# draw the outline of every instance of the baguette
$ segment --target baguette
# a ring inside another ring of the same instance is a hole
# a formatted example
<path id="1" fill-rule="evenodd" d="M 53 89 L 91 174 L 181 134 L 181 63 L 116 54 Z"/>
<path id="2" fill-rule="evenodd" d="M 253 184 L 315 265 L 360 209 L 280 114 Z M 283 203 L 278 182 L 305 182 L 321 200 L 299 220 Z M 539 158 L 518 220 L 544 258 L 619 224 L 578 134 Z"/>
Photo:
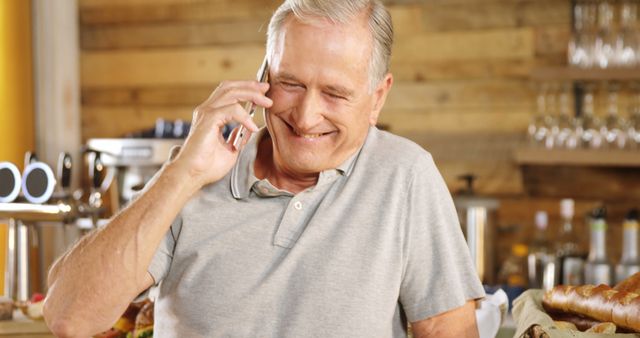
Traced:
<path id="1" fill-rule="evenodd" d="M 640 272 L 639 272 L 627 278 L 615 286 L 614 289 L 618 291 L 623 291 L 635 293 L 640 294 Z"/>
<path id="2" fill-rule="evenodd" d="M 565 321 L 554 321 L 554 325 L 558 328 L 564 330 L 572 330 L 579 331 L 576 325 L 571 322 Z"/>
<path id="3" fill-rule="evenodd" d="M 568 291 L 567 302 L 572 304 L 570 312 L 568 307 L 563 311 L 583 314 L 587 314 L 591 309 L 592 305 L 590 300 L 594 294 L 598 294 L 606 290 L 611 289 L 605 285 L 582 285 L 574 288 Z"/>
<path id="4" fill-rule="evenodd" d="M 615 324 L 610 322 L 605 322 L 607 323 L 600 323 L 593 326 L 587 330 L 585 331 L 588 332 L 603 334 L 615 334 L 616 332 L 616 326 Z"/>
<path id="5" fill-rule="evenodd" d="M 629 303 L 629 308 L 630 308 L 629 312 L 626 317 L 626 323 L 627 323 L 626 327 L 633 328 L 637 331 L 640 326 L 640 296 L 633 298 Z"/>
<path id="6" fill-rule="evenodd" d="M 568 295 L 571 290 L 576 287 L 569 285 L 558 285 L 551 290 L 546 293 L 543 300 L 543 306 L 548 307 L 552 309 L 566 312 L 570 312 L 568 307 L 569 301 Z M 553 292 L 553 297 L 546 297 L 551 292 Z"/>
<path id="7" fill-rule="evenodd" d="M 599 321 L 598 321 L 577 315 L 563 312 L 550 312 L 549 314 L 554 321 L 554 323 L 569 323 L 573 325 L 577 328 L 576 330 L 580 331 L 584 331 L 600 323 Z M 566 324 L 558 327 L 561 328 L 567 328 Z"/>
<path id="8" fill-rule="evenodd" d="M 636 332 L 640 332 L 640 295 L 628 292 L 615 290 L 605 285 L 572 287 L 560 285 L 548 291 L 543 298 L 543 306 L 549 311 L 561 311 L 567 313 L 571 313 L 591 318 L 601 322 L 611 322 L 618 326 L 632 330 Z"/>

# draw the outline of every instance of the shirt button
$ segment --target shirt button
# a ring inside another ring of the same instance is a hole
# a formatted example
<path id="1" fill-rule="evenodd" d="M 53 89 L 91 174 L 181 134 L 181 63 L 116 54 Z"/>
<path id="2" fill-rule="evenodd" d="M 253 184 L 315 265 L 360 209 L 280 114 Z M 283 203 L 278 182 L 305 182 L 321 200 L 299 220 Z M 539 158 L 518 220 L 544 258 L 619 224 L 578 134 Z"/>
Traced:
<path id="1" fill-rule="evenodd" d="M 302 208 L 302 203 L 299 201 L 298 201 L 294 203 L 294 208 L 297 210 L 301 210 Z"/>

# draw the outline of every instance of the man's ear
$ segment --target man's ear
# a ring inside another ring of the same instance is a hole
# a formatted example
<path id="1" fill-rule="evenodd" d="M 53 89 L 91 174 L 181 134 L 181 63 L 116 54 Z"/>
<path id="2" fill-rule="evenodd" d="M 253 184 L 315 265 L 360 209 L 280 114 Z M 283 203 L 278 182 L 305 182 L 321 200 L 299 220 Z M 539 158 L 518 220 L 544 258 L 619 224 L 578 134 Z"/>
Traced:
<path id="1" fill-rule="evenodd" d="M 393 84 L 393 76 L 391 73 L 387 73 L 381 82 L 380 81 L 372 96 L 373 102 L 373 107 L 369 119 L 370 125 L 376 125 L 378 120 L 379 115 L 386 101 L 387 96 Z"/>

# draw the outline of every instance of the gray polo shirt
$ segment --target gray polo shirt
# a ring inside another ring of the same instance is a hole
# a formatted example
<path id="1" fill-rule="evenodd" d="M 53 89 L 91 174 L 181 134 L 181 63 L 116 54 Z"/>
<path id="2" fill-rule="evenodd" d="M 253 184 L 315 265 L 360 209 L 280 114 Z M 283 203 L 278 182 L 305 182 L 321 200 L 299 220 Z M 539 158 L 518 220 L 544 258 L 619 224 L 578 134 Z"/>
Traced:
<path id="1" fill-rule="evenodd" d="M 257 180 L 253 171 L 258 139 L 265 131 L 255 135 L 242 152 L 236 165 L 224 179 L 205 187 L 186 204 L 158 249 L 148 269 L 159 287 L 155 308 L 155 337 L 406 337 L 406 320 L 418 321 L 463 305 L 466 300 L 484 297 L 484 292 L 473 268 L 450 195 L 429 154 L 415 143 L 372 127 L 362 148 L 338 168 L 321 172 L 317 185 L 295 195 L 277 189 L 266 180 Z"/>

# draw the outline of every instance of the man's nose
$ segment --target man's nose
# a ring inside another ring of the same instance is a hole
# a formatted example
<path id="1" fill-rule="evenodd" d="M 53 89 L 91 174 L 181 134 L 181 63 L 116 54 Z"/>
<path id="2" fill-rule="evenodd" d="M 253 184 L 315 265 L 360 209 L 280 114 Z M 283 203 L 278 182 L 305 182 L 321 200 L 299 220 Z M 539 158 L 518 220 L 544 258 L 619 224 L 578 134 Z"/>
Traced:
<path id="1" fill-rule="evenodd" d="M 314 91 L 307 91 L 301 98 L 297 108 L 293 115 L 293 119 L 298 129 L 302 131 L 309 131 L 315 126 L 319 124 L 322 119 L 322 104 L 320 96 Z"/>

